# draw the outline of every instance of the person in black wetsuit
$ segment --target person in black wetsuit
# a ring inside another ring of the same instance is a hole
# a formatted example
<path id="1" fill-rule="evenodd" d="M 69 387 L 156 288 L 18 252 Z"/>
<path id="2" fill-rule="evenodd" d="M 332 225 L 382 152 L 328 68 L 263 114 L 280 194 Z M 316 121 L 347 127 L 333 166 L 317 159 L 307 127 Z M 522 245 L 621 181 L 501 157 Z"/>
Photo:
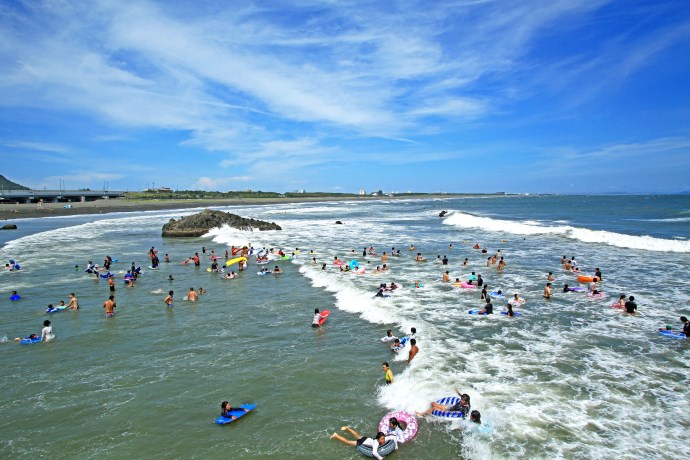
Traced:
<path id="1" fill-rule="evenodd" d="M 635 300 L 634 296 L 630 296 L 628 302 L 625 303 L 625 308 L 627 313 L 633 315 L 636 313 L 637 305 L 634 301 Z"/>
<path id="2" fill-rule="evenodd" d="M 490 298 L 486 298 L 486 304 L 483 309 L 477 312 L 477 314 L 481 315 L 486 314 L 486 315 L 493 314 L 493 306 Z"/>
<path id="3" fill-rule="evenodd" d="M 248 412 L 249 410 L 245 408 L 238 408 L 232 407 L 230 406 L 228 401 L 223 401 L 221 404 L 221 410 L 222 408 L 221 416 L 235 420 L 237 417 L 233 415 L 230 414 L 231 412 L 236 411 L 241 411 Z"/>

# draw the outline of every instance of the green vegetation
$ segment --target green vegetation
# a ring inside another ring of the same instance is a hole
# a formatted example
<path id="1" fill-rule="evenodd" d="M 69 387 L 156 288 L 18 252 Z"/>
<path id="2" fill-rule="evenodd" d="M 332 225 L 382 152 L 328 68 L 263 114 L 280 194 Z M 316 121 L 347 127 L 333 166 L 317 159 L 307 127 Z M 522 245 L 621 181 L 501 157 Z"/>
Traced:
<path id="1" fill-rule="evenodd" d="M 29 188 L 18 184 L 11 181 L 4 177 L 5 176 L 0 175 L 0 189 L 3 190 L 29 190 Z"/>

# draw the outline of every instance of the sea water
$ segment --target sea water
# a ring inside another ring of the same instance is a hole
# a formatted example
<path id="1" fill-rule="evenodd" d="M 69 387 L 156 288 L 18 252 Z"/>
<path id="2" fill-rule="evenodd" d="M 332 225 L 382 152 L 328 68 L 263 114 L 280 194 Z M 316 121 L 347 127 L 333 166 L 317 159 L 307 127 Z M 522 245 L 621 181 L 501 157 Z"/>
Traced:
<path id="1" fill-rule="evenodd" d="M 1 457 L 102 458 L 206 458 L 210 457 L 357 458 L 356 450 L 328 438 L 344 424 L 373 436 L 381 417 L 392 410 L 419 411 L 458 388 L 471 395 L 472 408 L 480 411 L 489 432 L 467 431 L 465 423 L 425 418 L 416 438 L 394 455 L 401 458 L 682 458 L 689 426 L 688 341 L 660 337 L 655 330 L 690 314 L 687 273 L 690 256 L 690 196 L 501 196 L 484 198 L 334 202 L 226 208 L 232 213 L 277 222 L 283 231 L 251 232 L 220 228 L 200 238 L 160 238 L 163 223 L 195 211 L 186 210 L 18 220 L 20 231 L 1 233 L 0 260 L 17 259 L 22 270 L 0 273 L 0 336 L 10 340 L 0 343 L 0 453 Z M 293 261 L 270 261 L 285 273 L 258 277 L 255 262 L 232 281 L 207 272 L 210 250 L 221 256 L 231 244 L 300 249 L 301 255 Z M 466 311 L 482 307 L 479 290 L 463 290 L 441 281 L 446 269 L 452 278 L 466 279 L 472 271 L 480 273 L 490 288 L 526 298 L 520 318 L 469 315 Z M 577 285 L 576 277 L 561 268 L 560 258 L 575 256 L 585 274 L 601 268 L 606 299 L 593 301 L 583 293 L 560 293 L 563 284 Z M 102 305 L 110 293 L 106 282 L 83 272 L 88 259 L 101 264 L 106 254 L 116 258 L 116 318 L 105 319 Z M 420 353 L 408 366 L 406 350 L 395 356 L 381 340 L 388 328 L 401 337 L 416 327 Z M 258 404 L 254 412 L 227 427 L 212 425 L 222 402 Z M 43 320 L 51 319 L 57 338 L 48 344 L 18 345 L 11 338 L 40 332 Z M 363 248 L 372 246 L 378 254 L 400 248 L 401 258 L 388 258 L 389 272 L 374 274 L 380 256 L 361 257 Z M 47 315 L 46 304 L 68 299 L 70 292 L 76 293 L 82 309 Z M 620 294 L 635 295 L 640 313 L 633 317 L 609 306 Z M 335 256 L 367 268 L 367 274 L 341 273 L 331 262 Z M 126 288 L 121 277 L 134 261 L 144 272 L 134 288 Z M 383 282 L 403 285 L 403 291 L 386 299 L 372 296 Z M 172 261 L 150 271 L 147 253 L 151 245 Z M 314 307 L 333 311 L 321 330 L 310 328 Z M 508 264 L 502 273 L 486 262 L 499 249 Z M 555 274 L 553 299 L 541 298 L 549 270 Z M 396 383 L 385 386 L 381 362 L 390 361 Z M 182 299 L 190 288 L 208 290 L 195 304 Z M 202 256 L 202 267 L 180 264 L 196 252 Z M 162 298 L 174 289 L 175 307 L 167 309 Z M 448 267 L 433 263 L 439 254 L 449 258 Z M 23 295 L 19 302 L 8 301 L 12 289 Z M 475 243 L 488 249 L 487 255 L 472 248 Z M 429 262 L 413 261 L 419 251 Z M 418 279 L 425 287 L 413 289 Z"/>

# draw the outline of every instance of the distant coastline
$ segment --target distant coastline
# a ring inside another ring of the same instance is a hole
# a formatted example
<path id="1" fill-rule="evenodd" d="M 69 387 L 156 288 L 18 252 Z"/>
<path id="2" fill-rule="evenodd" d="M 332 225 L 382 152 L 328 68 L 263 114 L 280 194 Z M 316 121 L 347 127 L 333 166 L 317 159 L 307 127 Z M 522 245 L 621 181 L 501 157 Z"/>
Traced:
<path id="1" fill-rule="evenodd" d="M 69 208 L 64 207 L 66 203 L 43 203 L 40 209 L 36 203 L 16 204 L 0 204 L 0 219 L 8 221 L 16 219 L 50 217 L 131 212 L 231 206 L 264 205 L 292 203 L 299 203 L 343 201 L 369 201 L 392 200 L 427 199 L 444 199 L 468 197 L 497 197 L 492 194 L 421 194 L 419 195 L 387 196 L 340 196 L 268 198 L 239 198 L 217 199 L 170 199 L 148 200 L 116 199 L 69 203 Z"/>

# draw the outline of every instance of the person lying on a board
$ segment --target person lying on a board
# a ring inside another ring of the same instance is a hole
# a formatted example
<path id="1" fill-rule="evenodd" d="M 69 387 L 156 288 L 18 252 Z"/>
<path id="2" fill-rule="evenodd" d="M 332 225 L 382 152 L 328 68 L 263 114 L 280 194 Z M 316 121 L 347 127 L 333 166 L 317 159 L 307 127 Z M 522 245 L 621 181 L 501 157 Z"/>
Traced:
<path id="1" fill-rule="evenodd" d="M 249 410 L 245 408 L 238 408 L 232 407 L 230 406 L 228 401 L 223 401 L 221 404 L 221 410 L 222 408 L 221 416 L 235 420 L 237 417 L 233 415 L 231 415 L 231 412 L 236 411 L 240 411 L 249 412 Z"/>

